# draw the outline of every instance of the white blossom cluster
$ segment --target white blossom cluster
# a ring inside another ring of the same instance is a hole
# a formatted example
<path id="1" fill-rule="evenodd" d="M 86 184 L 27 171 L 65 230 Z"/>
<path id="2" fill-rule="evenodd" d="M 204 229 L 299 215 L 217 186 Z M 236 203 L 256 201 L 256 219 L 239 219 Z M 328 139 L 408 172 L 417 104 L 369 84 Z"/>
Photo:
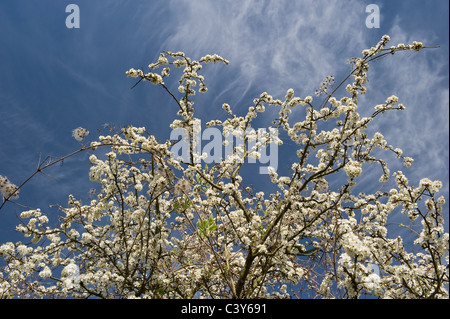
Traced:
<path id="1" fill-rule="evenodd" d="M 324 94 L 328 94 L 329 93 L 329 89 L 333 86 L 335 80 L 333 75 L 328 75 L 322 82 L 319 88 L 319 89 L 316 90 L 315 93 L 317 96 Z"/>
<path id="2" fill-rule="evenodd" d="M 9 181 L 8 178 L 0 175 L 0 193 L 2 194 L 3 198 L 14 199 L 18 199 L 19 197 L 19 192 L 18 187 Z"/>
<path id="3" fill-rule="evenodd" d="M 77 141 L 82 142 L 87 135 L 89 135 L 89 131 L 87 129 L 80 127 L 78 127 L 72 131 L 72 135 Z"/>
<path id="4" fill-rule="evenodd" d="M 363 58 L 354 59 L 354 81 L 347 85 L 347 95 L 339 99 L 331 95 L 323 107 L 314 106 L 312 96 L 296 97 L 293 89 L 287 90 L 284 99 L 277 99 L 265 92 L 255 99 L 244 116 L 236 116 L 228 103 L 221 105 L 228 117 L 224 120 L 211 120 L 207 126 L 221 126 L 225 135 L 238 128 L 244 130 L 251 127 L 252 120 L 269 107 L 280 109 L 272 127 L 284 132 L 296 147 L 290 174 L 284 175 L 270 167 L 268 177 L 277 189 L 271 193 L 262 191 L 259 186 L 248 186 L 241 172 L 244 162 L 232 157 L 210 167 L 198 163 L 192 155 L 190 162 L 179 162 L 170 151 L 173 141 L 160 142 L 144 128 L 130 126 L 113 135 L 102 136 L 90 145 L 90 179 L 99 185 L 99 189 L 86 204 L 70 194 L 67 205 L 60 205 L 61 217 L 50 221 L 50 214 L 34 208 L 20 213 L 22 222 L 16 229 L 27 238 L 27 243 L 10 242 L 0 245 L 0 257 L 5 265 L 0 271 L 0 297 L 38 298 L 42 297 L 103 298 L 355 298 L 371 295 L 381 298 L 448 298 L 448 233 L 444 232 L 444 198 L 436 196 L 443 183 L 423 178 L 418 185 L 411 185 L 403 171 L 390 172 L 382 153 L 394 152 L 407 168 L 413 163 L 401 150 L 390 145 L 379 131 L 371 137 L 366 130 L 374 118 L 397 108 L 398 98 L 392 96 L 369 117 L 361 117 L 357 110 L 359 93 L 364 93 L 370 59 L 385 53 L 403 50 L 406 46 L 385 48 L 389 39 L 385 35 L 376 47 L 363 52 Z M 204 79 L 198 72 L 204 63 L 229 62 L 216 55 L 208 55 L 195 62 L 181 53 L 163 52 L 150 69 L 164 68 L 159 76 L 130 68 L 126 75 L 150 81 L 165 88 L 176 101 L 180 118 L 171 123 L 172 128 L 181 127 L 190 129 L 189 141 L 194 145 L 194 113 L 192 97 L 199 82 L 201 92 L 206 90 Z M 381 166 L 380 190 L 371 194 L 357 192 L 356 187 L 365 167 L 376 169 Z M 168 77 L 171 65 L 183 69 L 177 93 L 168 91 L 161 78 Z M 411 230 L 412 243 L 392 232 L 391 218 L 398 212 L 406 221 L 398 226 Z M 244 145 L 235 155 L 245 158 L 262 156 L 257 147 L 248 150 Z M 294 107 L 303 107 L 305 118 L 296 122 L 291 116 Z M 341 172 L 346 176 L 339 186 L 330 179 Z M 412 43 L 411 50 L 423 48 L 417 43 Z M 281 145 L 281 140 L 268 134 L 266 143 L 273 137 Z M 329 121 L 337 124 L 330 129 Z"/>

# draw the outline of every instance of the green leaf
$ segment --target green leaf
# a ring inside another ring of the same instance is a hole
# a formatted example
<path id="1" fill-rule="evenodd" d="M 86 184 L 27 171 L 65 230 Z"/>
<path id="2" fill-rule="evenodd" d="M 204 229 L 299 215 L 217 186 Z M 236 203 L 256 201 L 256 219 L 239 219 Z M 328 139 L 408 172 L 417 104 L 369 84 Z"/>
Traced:
<path id="1" fill-rule="evenodd" d="M 189 198 L 185 198 L 182 208 L 184 209 L 182 210 L 185 210 L 191 206 L 191 200 L 190 202 Z"/>
<path id="2" fill-rule="evenodd" d="M 208 236 L 219 227 L 217 225 L 215 222 L 214 218 L 211 216 L 208 218 L 210 219 L 198 221 L 198 236 L 199 234 L 200 238 L 204 238 Z"/>

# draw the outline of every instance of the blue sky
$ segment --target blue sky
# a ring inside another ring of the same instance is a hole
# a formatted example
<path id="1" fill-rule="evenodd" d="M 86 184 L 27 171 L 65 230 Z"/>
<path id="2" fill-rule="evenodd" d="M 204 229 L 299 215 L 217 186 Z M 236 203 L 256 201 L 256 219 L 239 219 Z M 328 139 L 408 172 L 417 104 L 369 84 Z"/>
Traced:
<path id="1" fill-rule="evenodd" d="M 382 132 L 390 144 L 403 149 L 405 155 L 415 158 L 412 168 L 391 165 L 391 173 L 400 168 L 416 185 L 422 177 L 443 180 L 443 192 L 448 203 L 449 161 L 449 5 L 447 0 L 345 1 L 292 0 L 284 1 L 246 1 L 116 0 L 100 1 L 0 0 L 0 174 L 19 184 L 35 171 L 40 156 L 57 158 L 78 149 L 79 143 L 70 135 L 73 129 L 81 125 L 91 131 L 88 141 L 94 140 L 103 124 L 144 126 L 162 141 L 169 137 L 169 126 L 178 108 L 161 88 L 142 84 L 131 90 L 134 82 L 124 75 L 130 67 L 142 68 L 155 61 L 162 50 L 181 51 L 196 59 L 207 54 L 217 53 L 230 61 L 230 66 L 209 65 L 202 70 L 209 88 L 208 94 L 196 97 L 196 114 L 204 121 L 226 117 L 220 106 L 226 101 L 238 114 L 245 112 L 253 99 L 265 90 L 277 98 L 282 98 L 288 88 L 293 88 L 298 96 L 313 95 L 325 76 L 333 74 L 338 84 L 350 71 L 347 60 L 376 44 L 384 33 L 390 35 L 393 44 L 421 41 L 426 45 L 440 45 L 439 49 L 425 50 L 418 53 L 401 53 L 374 63 L 369 74 L 368 94 L 359 100 L 361 113 L 367 115 L 390 95 L 395 94 L 407 108 L 406 112 L 392 113 L 375 121 L 372 130 Z M 87 154 L 82 154 L 46 171 L 52 178 L 40 174 L 21 190 L 19 204 L 57 213 L 56 207 L 47 208 L 57 203 L 65 205 L 68 194 L 84 198 L 93 185 L 89 182 Z M 12 231 L 17 223 L 16 215 L 26 208 L 9 203 L 0 211 L 0 242 L 19 238 Z M 365 7 L 372 3 L 379 5 L 381 15 L 380 28 L 367 29 Z M 66 29 L 66 6 L 72 3 L 80 7 L 80 29 Z M 370 188 L 372 179 L 381 176 L 380 172 L 366 171 L 363 184 Z M 176 78 L 166 81 L 176 89 Z M 280 161 L 280 170 L 289 165 Z M 448 207 L 446 210 L 448 232 Z"/>

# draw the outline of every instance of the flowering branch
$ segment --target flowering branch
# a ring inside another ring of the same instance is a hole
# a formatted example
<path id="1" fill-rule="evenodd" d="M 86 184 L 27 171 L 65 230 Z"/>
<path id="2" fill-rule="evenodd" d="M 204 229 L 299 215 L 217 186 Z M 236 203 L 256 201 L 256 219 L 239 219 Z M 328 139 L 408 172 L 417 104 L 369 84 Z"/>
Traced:
<path id="1" fill-rule="evenodd" d="M 130 77 L 161 86 L 178 105 L 177 118 L 171 124 L 172 129 L 182 128 L 188 132 L 189 158 L 182 161 L 175 158 L 170 148 L 183 140 L 160 142 L 143 128 L 130 126 L 111 136 L 100 136 L 98 140 L 57 160 L 39 164 L 35 172 L 17 187 L 0 175 L 0 188 L 4 199 L 0 209 L 34 176 L 57 163 L 85 151 L 91 152 L 89 178 L 100 185 L 100 190 L 86 205 L 70 194 L 67 206 L 59 206 L 60 217 L 51 222 L 47 214 L 37 208 L 20 213 L 21 223 L 15 230 L 32 239 L 30 243 L 8 242 L 0 245 L 0 257 L 5 265 L 0 271 L 0 297 L 147 298 L 288 298 L 309 296 L 324 298 L 359 298 L 368 295 L 384 298 L 448 298 L 448 233 L 444 232 L 443 196 L 436 196 L 443 183 L 423 178 L 417 187 L 410 184 L 401 170 L 391 174 L 387 163 L 376 150 L 392 152 L 408 167 L 414 162 L 399 149 L 389 145 L 380 131 L 370 136 L 367 130 L 374 118 L 388 111 L 406 109 L 396 96 L 389 96 L 383 104 L 375 105 L 371 116 L 362 118 L 357 111 L 359 94 L 365 94 L 369 63 L 387 55 L 407 50 L 419 51 L 425 48 L 420 42 L 387 48 L 389 36 L 384 36 L 376 46 L 362 52 L 362 58 L 350 59 L 355 68 L 333 91 L 334 77 L 328 76 L 317 93 L 328 95 L 318 108 L 312 97 L 295 97 L 293 89 L 287 90 L 284 100 L 274 98 L 266 92 L 254 99 L 245 116 L 236 116 L 228 103 L 222 105 L 228 117 L 225 121 L 213 120 L 206 125 L 222 127 L 224 137 L 239 130 L 246 132 L 243 137 L 244 145 L 234 147 L 232 155 L 210 167 L 200 165 L 195 149 L 194 100 L 196 92 L 207 93 L 206 81 L 200 73 L 205 63 L 230 63 L 219 55 L 207 55 L 196 61 L 179 52 L 162 51 L 156 63 L 149 64 L 149 73 L 131 68 L 125 74 Z M 252 122 L 268 106 L 280 110 L 271 128 L 286 133 L 295 146 L 297 160 L 293 161 L 290 174 L 281 177 L 275 168 L 269 166 L 267 179 L 278 189 L 268 195 L 257 187 L 248 187 L 240 173 L 245 166 L 242 159 L 261 158 L 261 150 L 271 143 L 282 146 L 283 142 L 278 136 L 250 131 Z M 372 194 L 355 193 L 366 166 L 381 165 L 380 188 Z M 414 241 L 408 244 L 390 228 L 392 215 L 398 212 L 408 221 L 397 225 L 411 230 Z M 178 93 L 171 92 L 165 83 L 173 67 L 180 70 Z M 294 123 L 290 115 L 296 106 L 304 109 L 305 119 Z M 81 127 L 72 133 L 82 143 L 89 132 Z M 347 95 L 338 100 L 334 95 L 345 83 Z M 108 151 L 102 160 L 95 154 L 106 147 Z M 392 176 L 395 184 L 389 191 L 383 192 Z M 337 121 L 333 128 L 325 121 Z M 421 229 L 412 223 L 420 219 Z M 249 146 L 258 136 L 263 139 Z"/>

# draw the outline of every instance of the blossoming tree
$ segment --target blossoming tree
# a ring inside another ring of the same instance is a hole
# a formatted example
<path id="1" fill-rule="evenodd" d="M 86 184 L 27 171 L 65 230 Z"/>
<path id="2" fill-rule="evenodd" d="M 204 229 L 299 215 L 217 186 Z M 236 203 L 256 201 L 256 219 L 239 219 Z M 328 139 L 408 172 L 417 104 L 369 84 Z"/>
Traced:
<path id="1" fill-rule="evenodd" d="M 285 134 L 298 145 L 296 162 L 292 163 L 290 174 L 281 177 L 274 168 L 261 178 L 269 179 L 279 190 L 270 194 L 248 186 L 240 174 L 244 163 L 232 157 L 209 166 L 200 164 L 195 152 L 193 124 L 196 119 L 193 104 L 196 88 L 201 94 L 207 91 L 205 79 L 199 73 L 206 63 L 229 63 L 219 55 L 208 55 L 196 61 L 179 52 L 162 52 L 156 63 L 149 65 L 150 72 L 132 69 L 126 72 L 127 76 L 162 87 L 173 99 L 179 118 L 174 120 L 170 127 L 186 129 L 191 147 L 188 160 L 177 160 L 169 150 L 177 141 L 160 142 L 143 127 L 126 127 L 118 134 L 104 136 L 68 156 L 89 150 L 91 166 L 89 177 L 102 188 L 89 203 L 85 204 L 70 195 L 67 206 L 60 206 L 60 220 L 50 221 L 44 210 L 35 209 L 21 212 L 22 223 L 16 229 L 26 237 L 25 242 L 5 243 L 0 246 L 2 269 L 0 276 L 0 297 L 114 298 L 358 298 L 368 294 L 383 298 L 448 298 L 448 233 L 444 233 L 443 196 L 436 196 L 443 183 L 423 178 L 417 186 L 410 185 L 402 171 L 394 172 L 395 186 L 387 192 L 380 190 L 371 194 L 357 193 L 358 177 L 368 165 L 381 165 L 380 186 L 386 185 L 391 173 L 379 150 L 395 153 L 405 166 L 411 166 L 412 158 L 402 156 L 402 151 L 388 144 L 380 132 L 370 137 L 366 130 L 375 118 L 391 111 L 405 109 L 396 96 L 388 97 L 384 103 L 376 105 L 371 117 L 361 117 L 358 111 L 358 97 L 365 92 L 370 61 L 404 50 L 420 51 L 424 46 L 420 42 L 388 47 L 389 37 L 385 35 L 376 46 L 362 52 L 362 57 L 351 59 L 352 71 L 331 93 L 329 86 L 335 79 L 328 76 L 316 94 L 326 96 L 324 103 L 316 104 L 311 96 L 297 98 L 292 89 L 287 90 L 284 100 L 276 99 L 265 92 L 255 99 L 246 116 L 236 116 L 228 104 L 222 105 L 229 115 L 225 121 L 213 120 L 207 125 L 222 127 L 224 132 L 252 127 L 252 121 L 268 107 L 279 108 L 279 116 L 274 119 L 274 127 Z M 416 240 L 408 246 L 401 237 L 391 234 L 387 226 L 394 213 L 403 214 L 412 221 L 420 220 L 421 230 L 410 229 Z M 0 177 L 3 205 L 18 195 L 18 188 L 5 177 Z M 172 68 L 182 69 L 178 92 L 171 92 L 165 83 Z M 258 143 L 251 149 L 244 143 L 239 155 L 243 158 L 258 157 L 263 145 Z M 290 118 L 291 110 L 301 107 L 307 114 L 303 121 L 295 122 Z M 345 175 L 339 187 L 330 186 L 329 179 L 340 172 Z M 351 78 L 344 97 L 337 99 L 333 94 Z M 79 127 L 73 134 L 81 142 L 89 132 Z M 283 143 L 276 136 L 268 135 L 265 142 Z M 35 174 L 54 164 L 57 160 L 39 168 Z M 250 132 L 244 138 L 247 142 L 256 136 Z M 329 122 L 336 121 L 331 131 Z"/>

